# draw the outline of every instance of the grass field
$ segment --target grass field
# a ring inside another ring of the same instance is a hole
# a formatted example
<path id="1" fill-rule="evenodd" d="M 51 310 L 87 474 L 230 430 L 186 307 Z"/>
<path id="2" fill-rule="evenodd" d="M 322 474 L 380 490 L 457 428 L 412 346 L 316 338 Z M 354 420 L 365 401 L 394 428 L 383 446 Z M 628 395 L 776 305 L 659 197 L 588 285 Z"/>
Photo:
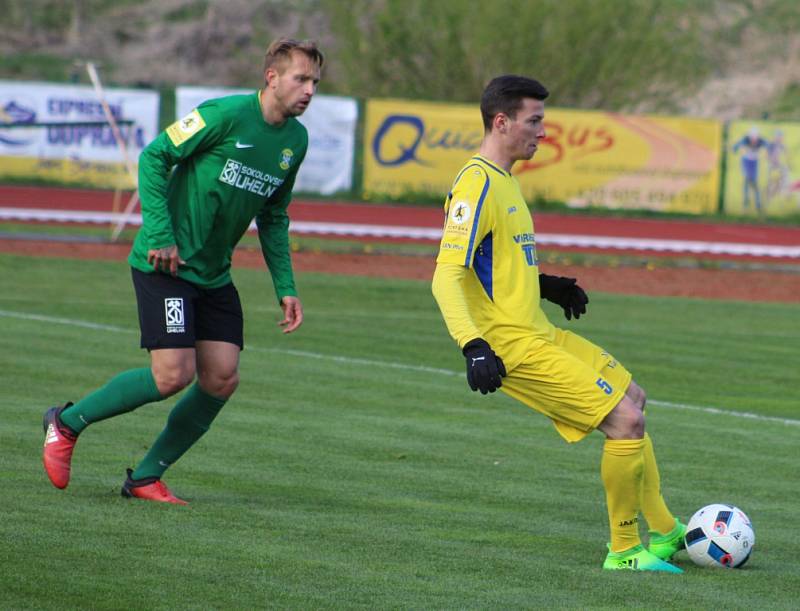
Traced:
<path id="1" fill-rule="evenodd" d="M 800 306 L 593 294 L 589 314 L 572 326 L 626 363 L 651 397 L 648 426 L 656 444 L 666 496 L 673 510 L 685 519 L 700 506 L 717 501 L 738 504 L 753 519 L 757 541 L 751 562 L 741 571 L 702 570 L 678 555 L 685 576 L 602 572 L 607 526 L 598 465 L 603 438 L 598 434 L 575 446 L 565 445 L 545 419 L 501 394 L 487 398 L 471 393 L 463 380 L 461 356 L 447 335 L 425 283 L 307 274 L 298 277 L 308 320 L 296 334 L 282 337 L 277 329 L 278 311 L 266 273 L 240 269 L 234 274 L 245 306 L 247 347 L 242 356 L 242 384 L 206 437 L 169 471 L 164 481 L 192 504 L 187 509 L 125 500 L 118 495 L 125 468 L 139 460 L 162 426 L 173 399 L 92 426 L 76 449 L 72 484 L 65 492 L 51 488 L 41 467 L 41 413 L 50 404 L 79 397 L 119 371 L 147 363 L 138 343 L 135 305 L 126 266 L 122 263 L 43 259 L 0 255 L 0 382 L 4 396 L 0 434 L 0 609 L 509 608 L 566 608 L 795 609 L 800 595 L 798 450 L 800 439 L 797 393 Z M 566 323 L 553 308 L 551 318 Z"/>

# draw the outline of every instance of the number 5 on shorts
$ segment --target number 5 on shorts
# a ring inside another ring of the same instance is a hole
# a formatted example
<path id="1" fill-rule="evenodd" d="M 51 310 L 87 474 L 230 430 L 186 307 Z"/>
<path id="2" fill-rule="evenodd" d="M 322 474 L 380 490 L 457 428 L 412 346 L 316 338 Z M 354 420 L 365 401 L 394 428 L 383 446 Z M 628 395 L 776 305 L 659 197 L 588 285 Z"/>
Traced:
<path id="1" fill-rule="evenodd" d="M 613 390 L 610 384 L 601 378 L 598 378 L 596 382 L 597 385 L 604 393 L 608 395 L 612 394 Z"/>

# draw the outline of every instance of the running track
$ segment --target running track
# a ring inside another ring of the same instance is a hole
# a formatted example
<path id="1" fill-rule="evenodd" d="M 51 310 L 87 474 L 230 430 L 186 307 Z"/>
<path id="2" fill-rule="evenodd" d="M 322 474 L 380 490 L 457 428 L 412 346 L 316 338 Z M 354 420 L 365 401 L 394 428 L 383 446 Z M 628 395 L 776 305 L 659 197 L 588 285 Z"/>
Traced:
<path id="1" fill-rule="evenodd" d="M 634 219 L 535 212 L 537 241 L 540 245 L 565 249 L 637 252 L 666 255 L 688 254 L 717 257 L 796 262 L 800 260 L 800 227 L 753 224 L 713 223 L 701 221 Z M 438 241 L 443 220 L 442 211 L 437 208 L 301 200 L 293 201 L 290 208 L 292 231 L 297 233 L 352 237 L 375 240 Z M 0 220 L 96 222 L 109 223 L 119 217 L 112 214 L 112 193 L 103 191 L 34 187 L 0 186 Z M 122 199 L 122 206 L 130 199 L 127 193 Z M 138 215 L 131 222 L 140 222 Z"/>

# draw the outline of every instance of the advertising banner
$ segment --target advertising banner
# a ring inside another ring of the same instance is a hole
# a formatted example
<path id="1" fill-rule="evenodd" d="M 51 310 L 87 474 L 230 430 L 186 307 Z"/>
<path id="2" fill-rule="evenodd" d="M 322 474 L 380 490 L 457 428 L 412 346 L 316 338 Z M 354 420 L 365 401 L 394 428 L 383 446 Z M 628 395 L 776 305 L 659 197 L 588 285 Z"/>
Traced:
<path id="1" fill-rule="evenodd" d="M 133 188 L 136 182 L 128 172 L 123 155 L 93 88 L 89 86 L 23 82 L 0 81 L 0 178 L 35 179 L 84 184 L 100 187 Z M 140 152 L 158 133 L 159 96 L 157 92 L 130 89 L 108 88 L 104 93 L 111 112 L 118 124 L 120 135 L 127 148 L 128 156 L 135 170 Z"/>
<path id="2" fill-rule="evenodd" d="M 564 202 L 575 207 L 598 206 L 695 213 L 716 212 L 720 186 L 719 164 L 721 141 L 721 123 L 708 120 L 630 115 L 546 108 L 545 127 L 547 134 L 533 160 L 518 162 L 511 172 L 517 176 L 524 196 L 531 203 L 538 198 Z M 412 102 L 400 100 L 369 100 L 367 104 L 364 146 L 364 190 L 369 197 L 439 193 L 444 199 L 458 170 L 479 147 L 483 134 L 483 127 L 478 106 Z"/>
<path id="3" fill-rule="evenodd" d="M 355 133 L 358 116 L 357 102 L 351 98 L 323 95 L 315 95 L 308 109 L 298 120 L 308 129 L 309 147 L 305 160 L 300 168 L 295 186 L 295 191 L 329 195 L 341 191 L 350 191 L 353 185 L 352 173 L 355 147 Z M 254 89 L 244 89 L 193 87 L 176 88 L 176 118 L 182 118 L 205 100 L 231 95 L 254 93 Z"/>
<path id="4" fill-rule="evenodd" d="M 726 168 L 724 210 L 727 214 L 777 216 L 800 213 L 800 124 L 793 123 L 733 121 L 728 126 L 728 144 L 726 152 Z"/>

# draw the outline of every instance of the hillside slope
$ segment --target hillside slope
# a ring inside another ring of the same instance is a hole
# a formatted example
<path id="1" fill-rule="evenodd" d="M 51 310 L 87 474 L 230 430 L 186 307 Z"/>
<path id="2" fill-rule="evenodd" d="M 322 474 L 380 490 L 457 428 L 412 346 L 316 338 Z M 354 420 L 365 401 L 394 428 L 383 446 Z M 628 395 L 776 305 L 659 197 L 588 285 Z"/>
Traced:
<path id="1" fill-rule="evenodd" d="M 339 15 L 358 4 L 329 0 L 115 0 L 9 0 L 3 1 L 5 17 L 0 29 L 0 78 L 32 80 L 85 81 L 84 63 L 89 60 L 97 62 L 107 83 L 165 88 L 181 84 L 198 84 L 257 87 L 261 80 L 261 58 L 268 41 L 280 34 L 316 38 L 330 56 L 321 91 L 363 97 L 371 94 L 369 85 L 354 88 L 347 76 L 355 72 L 369 74 L 370 67 L 383 63 L 383 58 L 370 57 L 370 48 L 364 48 L 360 57 L 337 52 L 352 42 L 352 32 L 341 31 Z M 652 8 L 668 4 L 671 17 L 685 8 L 686 18 L 665 25 L 685 34 L 689 28 L 698 33 L 693 40 L 702 63 L 673 66 L 674 90 L 689 90 L 675 95 L 667 107 L 664 103 L 670 83 L 653 83 L 644 74 L 639 81 L 635 104 L 628 102 L 610 110 L 657 112 L 669 110 L 702 117 L 800 119 L 800 4 L 791 0 L 721 0 L 699 4 L 685 0 L 630 0 L 630 5 Z M 363 33 L 376 29 L 367 13 L 350 16 Z M 437 93 L 421 93 L 418 97 L 445 99 L 455 87 L 446 82 Z M 590 91 L 582 98 L 570 99 L 568 106 L 597 107 Z M 372 4 L 387 12 L 396 4 L 403 15 L 405 6 L 390 0 Z M 677 49 L 663 48 L 666 59 L 681 57 Z M 563 0 L 578 8 L 592 6 L 581 0 Z M 369 47 L 369 39 L 355 41 L 356 48 Z M 455 9 L 467 0 L 449 0 Z M 604 53 L 592 47 L 579 53 Z M 385 31 L 372 36 L 390 36 L 397 33 Z M 634 40 L 641 32 L 628 33 Z M 480 63 L 465 57 L 465 63 Z M 702 75 L 698 82 L 688 77 Z"/>

